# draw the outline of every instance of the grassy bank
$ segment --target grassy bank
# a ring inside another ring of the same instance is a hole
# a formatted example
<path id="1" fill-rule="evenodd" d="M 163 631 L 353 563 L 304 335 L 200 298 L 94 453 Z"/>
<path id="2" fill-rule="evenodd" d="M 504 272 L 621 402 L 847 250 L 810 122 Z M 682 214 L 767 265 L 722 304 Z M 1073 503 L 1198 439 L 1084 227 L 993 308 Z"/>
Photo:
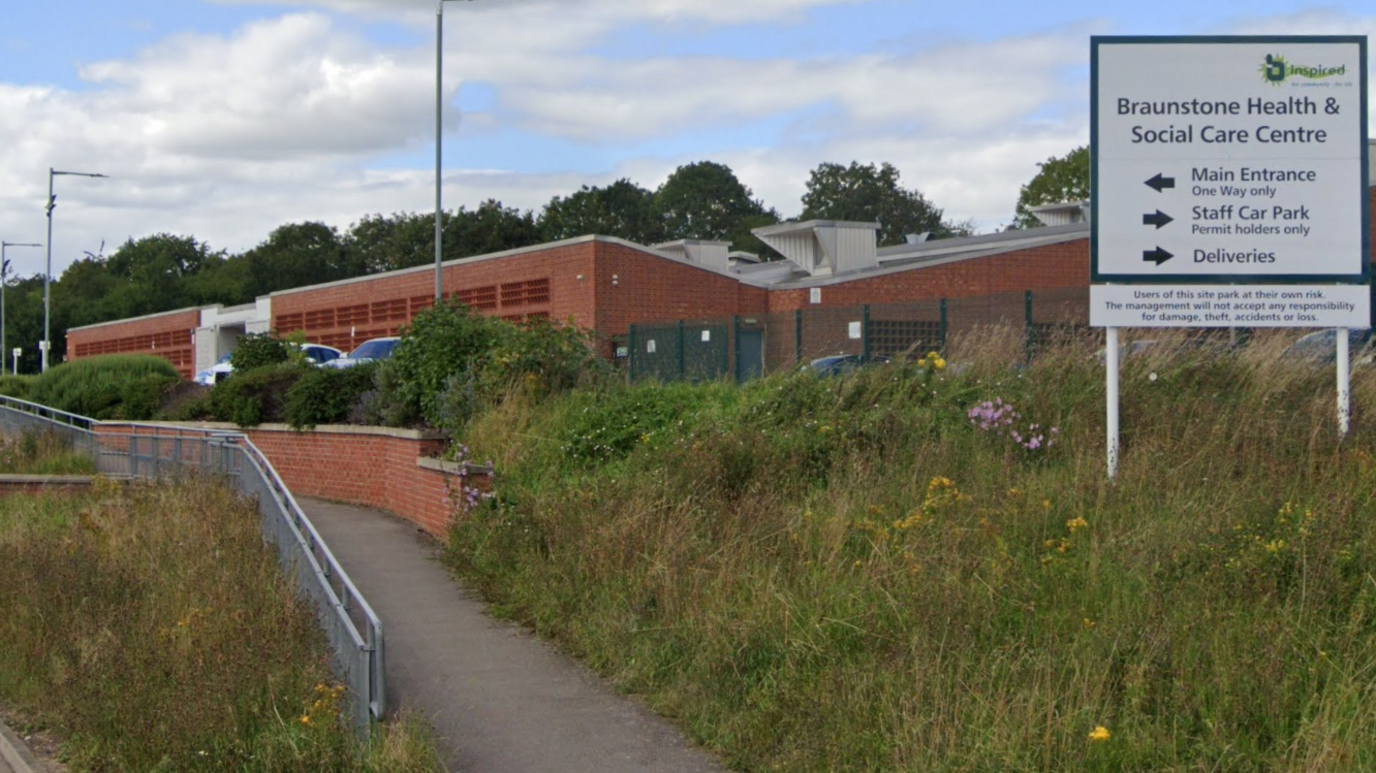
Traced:
<path id="1" fill-rule="evenodd" d="M 256 509 L 211 482 L 193 480 L 173 485 L 123 487 L 106 481 L 87 497 L 13 497 L 0 500 L 0 700 L 67 738 L 66 749 L 74 769 L 84 771 L 432 771 L 440 768 L 417 722 L 401 721 L 363 748 L 337 717 L 343 690 L 332 683 L 328 649 L 309 606 L 298 598 L 278 568 L 273 548 L 263 543 Z"/>
<path id="2" fill-rule="evenodd" d="M 1159 346 L 1127 361 L 1123 373 L 1124 449 L 1117 481 L 1104 480 L 1103 368 L 1086 346 L 1044 353 L 1026 370 L 965 356 L 960 369 L 939 363 L 872 369 L 841 380 L 788 375 L 746 385 L 611 387 L 525 404 L 516 399 L 477 420 L 464 436 L 476 457 L 498 463 L 498 497 L 456 521 L 448 554 L 453 565 L 510 616 L 528 622 L 685 725 L 741 770 L 1076 771 L 1228 771 L 1375 769 L 1376 627 L 1376 372 L 1357 370 L 1353 436 L 1336 439 L 1331 369 L 1284 361 L 1263 341 L 1237 353 Z M 996 351 L 998 342 L 970 341 L 966 352 Z"/>
<path id="3" fill-rule="evenodd" d="M 0 474 L 53 475 L 78 474 L 93 474 L 95 470 L 94 463 L 88 455 L 76 452 L 57 434 L 31 431 L 15 436 L 0 436 Z"/>

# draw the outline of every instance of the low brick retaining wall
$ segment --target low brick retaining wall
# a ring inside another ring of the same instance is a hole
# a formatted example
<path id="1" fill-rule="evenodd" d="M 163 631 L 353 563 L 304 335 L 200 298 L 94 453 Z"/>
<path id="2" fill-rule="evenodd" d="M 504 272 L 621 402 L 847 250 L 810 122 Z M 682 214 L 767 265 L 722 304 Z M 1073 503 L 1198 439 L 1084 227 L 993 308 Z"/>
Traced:
<path id="1" fill-rule="evenodd" d="M 34 475 L 0 474 L 0 496 L 15 494 L 30 494 L 84 491 L 89 489 L 93 477 L 85 475 Z"/>
<path id="2" fill-rule="evenodd" d="M 270 461 L 292 493 L 369 506 L 390 511 L 410 521 L 433 536 L 444 537 L 463 485 L 490 490 L 492 472 L 490 467 L 442 462 L 434 457 L 447 446 L 446 436 L 436 432 L 347 425 L 321 426 L 309 431 L 296 431 L 285 425 L 268 424 L 246 429 L 230 424 L 209 423 L 164 425 L 170 430 L 177 426 L 244 432 Z M 127 433 L 131 426 L 112 422 L 101 425 L 100 431 Z"/>

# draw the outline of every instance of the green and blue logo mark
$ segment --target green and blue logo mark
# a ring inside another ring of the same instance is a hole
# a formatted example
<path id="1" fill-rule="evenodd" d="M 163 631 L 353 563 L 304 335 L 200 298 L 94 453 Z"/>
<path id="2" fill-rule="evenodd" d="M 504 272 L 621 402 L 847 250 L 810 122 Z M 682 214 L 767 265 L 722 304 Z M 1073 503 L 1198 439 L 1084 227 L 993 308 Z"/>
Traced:
<path id="1" fill-rule="evenodd" d="M 1291 64 L 1283 56 L 1267 54 L 1260 70 L 1261 74 L 1265 80 L 1273 85 L 1279 85 L 1290 78 L 1303 78 L 1313 80 L 1319 80 L 1335 76 L 1340 76 L 1346 74 L 1346 65 L 1332 66 Z"/>

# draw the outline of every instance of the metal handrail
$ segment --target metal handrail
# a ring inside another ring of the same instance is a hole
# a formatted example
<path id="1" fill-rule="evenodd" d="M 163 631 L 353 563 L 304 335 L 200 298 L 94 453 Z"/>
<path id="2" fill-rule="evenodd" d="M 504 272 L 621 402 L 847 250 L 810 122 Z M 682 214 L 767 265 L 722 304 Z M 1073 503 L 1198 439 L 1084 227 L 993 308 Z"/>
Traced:
<path id="1" fill-rule="evenodd" d="M 199 445 L 198 465 L 203 471 L 221 473 L 234 478 L 240 495 L 259 494 L 259 508 L 264 517 L 264 537 L 277 544 L 284 569 L 297 568 L 296 579 L 303 593 L 315 600 L 326 633 L 343 632 L 343 636 L 329 635 L 336 654 L 336 666 L 350 685 L 354 721 L 365 731 L 371 718 L 380 720 L 386 711 L 384 641 L 382 622 L 336 558 L 264 453 L 242 432 L 131 422 L 107 423 L 24 400 L 0 395 L 0 432 L 17 425 L 13 413 L 29 416 L 51 429 L 61 428 L 85 437 L 84 450 L 93 457 L 99 470 L 104 462 L 127 458 L 129 476 L 140 476 L 141 461 L 151 465 L 143 475 L 156 478 L 167 464 L 180 467 L 198 461 L 187 456 L 186 440 Z M 127 451 L 110 451 L 100 447 L 101 439 L 127 443 Z M 164 458 L 163 441 L 171 442 L 172 456 Z M 246 478 L 241 464 L 246 461 L 255 475 Z M 152 449 L 141 456 L 141 441 Z M 305 561 L 305 572 L 295 565 L 298 560 Z M 272 501 L 272 508 L 261 494 L 266 494 Z M 356 624 L 353 613 L 361 616 Z"/>

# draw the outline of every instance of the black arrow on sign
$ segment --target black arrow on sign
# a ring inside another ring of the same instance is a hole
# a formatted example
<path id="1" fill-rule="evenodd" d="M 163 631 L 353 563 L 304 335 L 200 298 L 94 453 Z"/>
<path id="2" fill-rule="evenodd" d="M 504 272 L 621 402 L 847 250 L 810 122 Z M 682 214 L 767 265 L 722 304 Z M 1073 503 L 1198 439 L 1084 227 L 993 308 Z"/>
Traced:
<path id="1" fill-rule="evenodd" d="M 1159 210 L 1152 214 L 1144 214 L 1142 219 L 1143 225 L 1154 225 L 1158 230 L 1174 220 L 1173 218 Z"/>
<path id="2" fill-rule="evenodd" d="M 1153 262 L 1158 266 L 1174 257 L 1174 255 L 1158 246 L 1155 250 L 1143 252 L 1143 260 Z"/>
<path id="3" fill-rule="evenodd" d="M 1160 172 L 1153 177 L 1143 183 L 1159 192 L 1168 188 L 1173 189 L 1175 186 L 1175 179 L 1172 177 L 1164 177 Z"/>

